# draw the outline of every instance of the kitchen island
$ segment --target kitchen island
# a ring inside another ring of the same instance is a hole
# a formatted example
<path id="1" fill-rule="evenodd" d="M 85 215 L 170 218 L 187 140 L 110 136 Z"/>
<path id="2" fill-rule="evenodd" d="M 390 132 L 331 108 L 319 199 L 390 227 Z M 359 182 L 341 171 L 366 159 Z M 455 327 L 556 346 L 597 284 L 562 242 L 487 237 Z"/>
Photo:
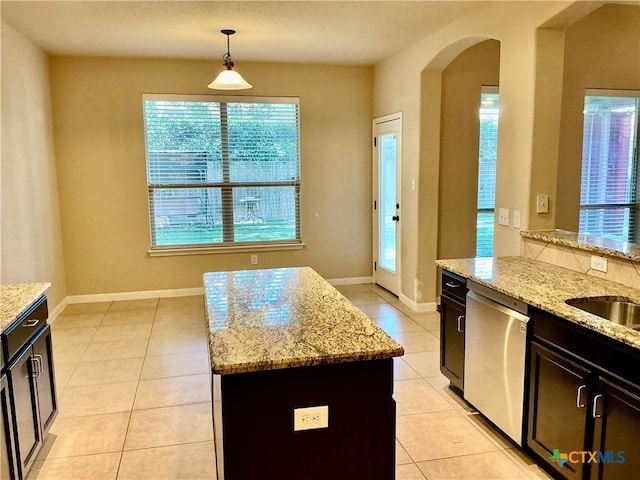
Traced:
<path id="1" fill-rule="evenodd" d="M 232 480 L 253 478 L 268 479 L 393 479 L 395 474 L 395 403 L 393 399 L 393 357 L 404 354 L 402 348 L 310 267 L 206 273 L 204 280 L 209 339 L 214 417 L 214 430 L 218 478 Z"/>

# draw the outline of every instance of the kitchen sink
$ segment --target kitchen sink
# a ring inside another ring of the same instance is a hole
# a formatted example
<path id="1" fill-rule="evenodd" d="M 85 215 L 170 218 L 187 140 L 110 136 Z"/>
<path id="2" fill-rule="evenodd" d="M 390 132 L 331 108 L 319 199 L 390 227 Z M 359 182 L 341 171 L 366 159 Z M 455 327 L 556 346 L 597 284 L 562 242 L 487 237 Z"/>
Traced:
<path id="1" fill-rule="evenodd" d="M 638 330 L 640 330 L 640 304 L 635 303 L 630 300 L 625 298 L 619 299 L 613 299 L 597 297 L 589 298 L 577 298 L 566 300 L 567 304 L 606 319 L 612 322 Z"/>

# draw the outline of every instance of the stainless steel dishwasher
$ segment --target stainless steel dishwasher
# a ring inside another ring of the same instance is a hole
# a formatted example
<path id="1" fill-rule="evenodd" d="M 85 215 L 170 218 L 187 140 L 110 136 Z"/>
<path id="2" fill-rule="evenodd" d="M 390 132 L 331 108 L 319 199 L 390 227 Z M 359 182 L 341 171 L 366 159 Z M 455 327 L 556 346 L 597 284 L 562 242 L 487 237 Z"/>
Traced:
<path id="1" fill-rule="evenodd" d="M 465 342 L 464 398 L 520 446 L 522 444 L 525 361 L 528 318 L 528 308 L 527 304 L 469 280 L 466 307 Z"/>

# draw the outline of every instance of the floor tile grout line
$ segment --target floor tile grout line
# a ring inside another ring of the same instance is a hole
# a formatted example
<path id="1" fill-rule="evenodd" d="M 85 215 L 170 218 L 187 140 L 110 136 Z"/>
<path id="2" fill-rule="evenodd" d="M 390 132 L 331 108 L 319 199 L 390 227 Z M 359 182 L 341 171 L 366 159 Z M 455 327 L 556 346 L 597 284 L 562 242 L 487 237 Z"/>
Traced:
<path id="1" fill-rule="evenodd" d="M 153 317 L 152 326 L 147 339 L 147 343 L 143 357 L 143 360 L 138 377 L 131 407 L 129 413 L 121 450 L 117 468 L 115 478 L 117 480 L 119 476 L 126 444 L 133 415 L 135 403 L 138 393 L 142 374 L 146 360 L 146 354 L 147 352 L 151 334 L 153 330 L 153 326 L 157 312 L 159 301 L 159 299 L 157 299 Z"/>

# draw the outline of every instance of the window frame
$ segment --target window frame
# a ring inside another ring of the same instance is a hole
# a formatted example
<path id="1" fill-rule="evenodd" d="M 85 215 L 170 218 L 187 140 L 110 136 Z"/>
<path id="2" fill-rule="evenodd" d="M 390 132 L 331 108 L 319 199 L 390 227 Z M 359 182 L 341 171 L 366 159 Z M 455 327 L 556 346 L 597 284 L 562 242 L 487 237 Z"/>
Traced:
<path id="1" fill-rule="evenodd" d="M 147 253 L 151 256 L 185 255 L 248 251 L 295 250 L 305 248 L 301 235 L 301 169 L 299 97 L 241 96 L 237 95 L 142 94 L 142 115 L 144 131 L 145 155 L 145 171 L 147 191 L 147 199 L 150 248 Z M 146 101 L 183 102 L 195 102 L 218 103 L 220 107 L 220 137 L 221 143 L 222 181 L 191 182 L 179 183 L 152 183 L 150 176 L 150 155 L 148 141 L 145 105 Z M 226 108 L 229 103 L 278 104 L 295 104 L 297 108 L 297 180 L 232 182 L 229 174 L 231 161 L 229 153 L 229 145 L 227 133 Z M 157 236 L 153 197 L 154 190 L 179 189 L 219 189 L 222 201 L 222 221 L 223 241 L 215 243 L 158 245 L 154 245 L 154 231 Z M 270 240 L 253 242 L 232 240 L 234 233 L 234 214 L 233 189 L 250 187 L 266 188 L 271 187 L 294 187 L 295 239 Z"/>
<path id="2" fill-rule="evenodd" d="M 476 201 L 476 249 L 475 253 L 476 257 L 490 257 L 494 255 L 495 232 L 495 197 L 493 208 L 480 208 L 478 204 L 480 200 L 480 154 L 482 139 L 481 117 L 482 103 L 478 111 L 478 117 L 479 121 L 478 126 L 479 130 L 478 135 L 478 152 L 477 156 L 478 166 L 478 177 L 476 183 L 477 188 Z M 483 255 L 481 249 L 482 245 L 479 240 L 480 222 L 480 216 L 483 214 L 491 214 L 492 218 L 491 245 L 491 255 Z M 479 101 L 482 102 L 482 98 L 484 94 L 493 95 L 498 95 L 498 125 L 499 123 L 499 85 L 482 85 L 480 91 L 480 96 Z M 495 189 L 497 170 L 497 144 L 499 132 L 499 124 L 496 133 L 496 170 L 493 176 L 494 189 Z"/>
<path id="3" fill-rule="evenodd" d="M 582 204 L 582 192 L 584 188 L 582 179 L 584 168 L 584 144 L 585 140 L 584 129 L 584 123 L 586 120 L 586 116 L 583 112 L 583 120 L 581 152 L 582 161 L 581 163 L 580 190 L 578 228 L 579 233 L 585 233 L 581 224 L 582 213 L 591 210 L 596 210 L 613 211 L 623 209 L 629 209 L 629 216 L 628 225 L 629 237 L 625 240 L 620 241 L 633 241 L 634 238 L 640 238 L 640 159 L 638 153 L 640 146 L 640 90 L 632 89 L 605 89 L 589 88 L 584 90 L 583 103 L 583 109 L 585 105 L 587 97 L 609 97 L 632 98 L 636 99 L 635 144 L 635 150 L 632 155 L 632 170 L 630 181 L 635 181 L 635 190 L 631 193 L 632 197 L 631 202 L 620 203 L 594 203 Z"/>

